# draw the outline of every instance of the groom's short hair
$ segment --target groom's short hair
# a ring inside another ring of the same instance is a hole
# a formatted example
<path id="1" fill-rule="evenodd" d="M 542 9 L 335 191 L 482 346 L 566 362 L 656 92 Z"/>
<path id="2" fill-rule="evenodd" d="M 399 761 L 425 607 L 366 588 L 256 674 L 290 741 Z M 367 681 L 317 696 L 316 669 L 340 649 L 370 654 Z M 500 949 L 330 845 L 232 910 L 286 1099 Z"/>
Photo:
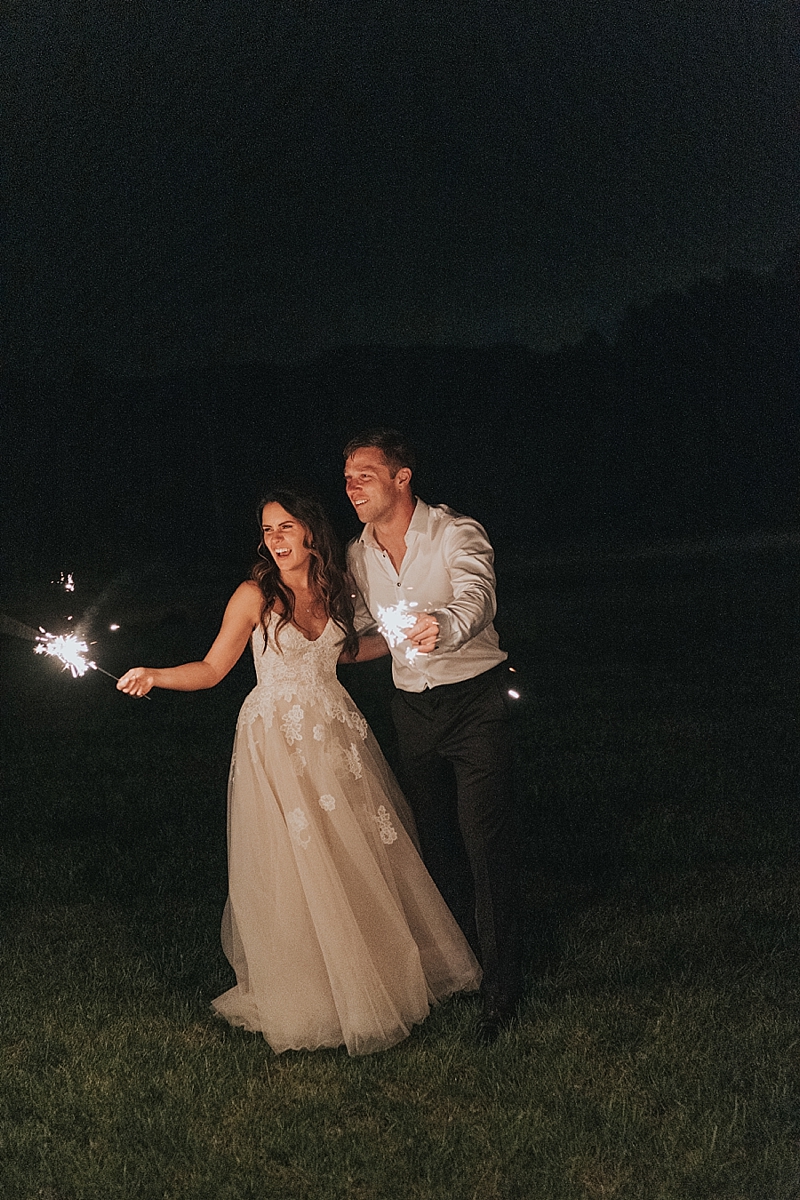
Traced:
<path id="1" fill-rule="evenodd" d="M 375 428 L 366 431 L 350 439 L 344 449 L 343 454 L 345 461 L 359 449 L 372 448 L 380 449 L 385 457 L 392 476 L 396 475 L 397 471 L 404 467 L 414 471 L 416 464 L 415 454 L 405 437 L 397 429 Z"/>

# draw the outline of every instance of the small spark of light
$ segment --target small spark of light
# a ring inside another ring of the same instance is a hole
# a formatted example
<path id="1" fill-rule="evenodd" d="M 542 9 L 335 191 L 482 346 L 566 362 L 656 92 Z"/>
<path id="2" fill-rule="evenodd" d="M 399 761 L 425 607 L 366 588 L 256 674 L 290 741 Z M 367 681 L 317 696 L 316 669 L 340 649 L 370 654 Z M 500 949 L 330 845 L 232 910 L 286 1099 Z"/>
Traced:
<path id="1" fill-rule="evenodd" d="M 64 669 L 70 670 L 73 678 L 82 677 L 89 669 L 98 670 L 97 665 L 85 657 L 88 653 L 89 648 L 85 641 L 74 635 L 55 635 L 47 632 L 40 627 L 40 635 L 34 648 L 34 653 L 57 657 L 64 665 Z"/>
<path id="2" fill-rule="evenodd" d="M 520 699 L 520 693 L 513 689 L 508 689 L 508 694 L 511 698 L 516 699 Z"/>
<path id="3" fill-rule="evenodd" d="M 120 628 L 119 624 L 110 624 L 109 629 L 112 631 L 116 631 Z"/>
<path id="4" fill-rule="evenodd" d="M 59 586 L 63 586 L 65 591 L 72 592 L 75 590 L 75 586 L 72 574 L 61 571 L 59 578 L 60 579 L 51 581 Z"/>

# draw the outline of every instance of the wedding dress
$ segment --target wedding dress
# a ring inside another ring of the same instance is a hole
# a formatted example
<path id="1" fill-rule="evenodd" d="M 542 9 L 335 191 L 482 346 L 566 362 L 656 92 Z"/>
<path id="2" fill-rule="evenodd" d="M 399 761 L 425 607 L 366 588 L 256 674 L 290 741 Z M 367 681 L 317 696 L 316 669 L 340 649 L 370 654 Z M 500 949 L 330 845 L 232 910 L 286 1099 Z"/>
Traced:
<path id="1" fill-rule="evenodd" d="M 258 683 L 244 702 L 238 721 L 230 773 L 228 817 L 229 893 L 223 918 L 222 945 L 235 972 L 237 985 L 212 1002 L 214 1010 L 233 1024 L 261 1032 L 275 1052 L 345 1045 L 350 1054 L 367 1054 L 396 1044 L 427 1016 L 431 1005 L 460 990 L 476 990 L 482 977 L 477 961 L 419 857 L 413 818 L 370 729 L 335 674 L 343 635 L 331 619 L 314 642 L 290 624 L 282 627 L 276 649 L 273 613 L 267 647 L 260 627 L 251 639 Z"/>

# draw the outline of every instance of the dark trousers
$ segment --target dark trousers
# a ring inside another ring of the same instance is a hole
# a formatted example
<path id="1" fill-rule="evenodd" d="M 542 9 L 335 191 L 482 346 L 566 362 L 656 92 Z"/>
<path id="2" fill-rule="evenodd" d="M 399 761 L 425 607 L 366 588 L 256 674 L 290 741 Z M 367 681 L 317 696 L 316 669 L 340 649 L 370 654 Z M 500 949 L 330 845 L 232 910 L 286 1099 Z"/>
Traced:
<path id="1" fill-rule="evenodd" d="M 521 939 L 512 802 L 512 753 L 510 719 L 503 690 L 505 669 L 502 665 L 472 679 L 416 693 L 397 691 L 391 704 L 399 745 L 401 782 L 416 818 L 425 864 L 482 964 L 484 994 L 515 1002 L 521 994 Z"/>

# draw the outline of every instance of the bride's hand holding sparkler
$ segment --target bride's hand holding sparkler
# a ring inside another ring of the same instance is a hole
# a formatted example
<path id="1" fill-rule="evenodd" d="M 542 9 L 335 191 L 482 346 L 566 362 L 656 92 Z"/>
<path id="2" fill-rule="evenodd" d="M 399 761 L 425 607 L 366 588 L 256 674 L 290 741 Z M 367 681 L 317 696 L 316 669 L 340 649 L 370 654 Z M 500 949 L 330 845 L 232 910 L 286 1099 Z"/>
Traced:
<path id="1" fill-rule="evenodd" d="M 117 681 L 117 689 L 129 695 L 140 697 L 146 696 L 155 685 L 155 671 L 142 667 L 137 667 L 129 670 Z"/>

